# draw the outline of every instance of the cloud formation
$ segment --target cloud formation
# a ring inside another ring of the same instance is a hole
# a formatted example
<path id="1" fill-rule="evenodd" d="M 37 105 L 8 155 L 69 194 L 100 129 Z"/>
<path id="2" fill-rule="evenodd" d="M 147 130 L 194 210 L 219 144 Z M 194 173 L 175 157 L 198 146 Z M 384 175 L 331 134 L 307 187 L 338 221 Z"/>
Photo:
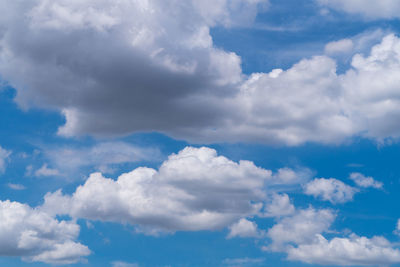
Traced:
<path id="1" fill-rule="evenodd" d="M 173 2 L 155 0 L 141 1 L 60 1 L 56 3 L 42 0 L 36 0 L 29 3 L 2 1 L 0 17 L 0 75 L 17 89 L 16 101 L 24 108 L 36 106 L 58 110 L 65 114 L 66 124 L 59 129 L 59 133 L 66 136 L 86 135 L 105 136 L 125 135 L 135 132 L 157 131 L 192 142 L 253 142 L 298 145 L 308 142 L 335 143 L 343 142 L 356 135 L 381 141 L 400 137 L 400 129 L 397 123 L 400 113 L 397 105 L 400 63 L 400 40 L 394 35 L 388 35 L 365 56 L 359 54 L 353 55 L 351 68 L 341 75 L 337 73 L 335 60 L 327 56 L 317 56 L 302 60 L 286 70 L 276 69 L 268 73 L 254 73 L 246 77 L 242 72 L 239 55 L 214 47 L 210 31 L 211 27 L 232 27 L 251 24 L 260 9 L 267 1 L 234 0 Z M 351 51 L 350 40 L 342 40 L 327 45 L 328 51 Z M 353 50 L 358 51 L 359 44 L 353 40 Z M 24 13 L 24 20 L 19 19 Z"/>
<path id="2" fill-rule="evenodd" d="M 243 160 L 236 163 L 223 156 L 218 156 L 215 150 L 204 147 L 200 148 L 188 147 L 178 153 L 170 155 L 158 170 L 142 167 L 121 175 L 115 180 L 105 178 L 99 173 L 93 173 L 83 185 L 79 186 L 72 195 L 64 195 L 59 191 L 46 195 L 44 205 L 42 209 L 51 214 L 57 214 L 61 211 L 67 213 L 73 217 L 112 222 L 128 223 L 138 227 L 138 230 L 153 233 L 159 231 L 190 231 L 222 229 L 236 223 L 241 219 L 261 213 L 263 209 L 275 211 L 267 208 L 270 203 L 266 202 L 268 191 L 268 185 L 280 183 L 272 171 L 256 167 L 252 162 Z M 239 226 L 248 226 L 249 222 L 243 221 Z"/>
<path id="3" fill-rule="evenodd" d="M 332 233 L 331 226 L 336 216 L 334 212 L 326 209 L 318 210 L 311 208 L 304 210 L 298 210 L 296 214 L 279 220 L 273 227 L 269 229 L 267 235 L 273 242 L 264 248 L 264 250 L 271 251 L 286 252 L 288 260 L 299 261 L 311 264 L 342 266 L 382 266 L 394 264 L 400 262 L 400 250 L 395 247 L 395 244 L 391 243 L 382 236 L 376 236 L 371 238 L 363 237 L 351 234 L 347 237 L 334 237 L 329 240 L 322 235 L 325 233 Z"/>
<path id="4" fill-rule="evenodd" d="M 71 221 L 60 221 L 52 217 L 46 213 L 37 209 L 34 209 L 24 204 L 14 202 L 8 201 L 0 201 L 0 255 L 5 256 L 20 256 L 24 261 L 43 262 L 53 264 L 67 264 L 79 262 L 84 257 L 90 255 L 90 250 L 85 246 L 75 241 L 78 237 L 80 228 L 79 225 Z"/>
<path id="5" fill-rule="evenodd" d="M 257 224 L 244 218 L 242 218 L 236 223 L 230 226 L 229 229 L 230 231 L 227 237 L 228 238 L 238 237 L 247 238 L 245 237 L 261 238 L 264 234 L 264 232 L 259 230 Z"/>
<path id="6" fill-rule="evenodd" d="M 339 203 L 344 203 L 353 200 L 354 193 L 358 192 L 358 189 L 345 184 L 341 181 L 333 178 L 325 179 L 327 178 L 318 178 L 308 183 L 304 186 L 304 190 L 305 194 L 314 196 L 315 197 L 320 197 L 323 201 L 328 201 L 334 204 Z"/>
<path id="7" fill-rule="evenodd" d="M 382 189 L 383 185 L 383 183 L 375 180 L 373 177 L 366 176 L 361 173 L 354 172 L 356 173 L 350 173 L 350 179 L 354 181 L 356 185 L 363 188 L 367 188 L 371 187 L 377 189 Z"/>
<path id="8" fill-rule="evenodd" d="M 315 241 L 310 244 L 302 244 L 297 247 L 293 247 L 288 250 L 288 258 L 291 260 L 297 260 L 312 264 L 350 266 L 386 266 L 400 262 L 400 250 L 393 248 L 393 244 L 383 237 L 376 236 L 370 239 L 365 237 L 360 237 L 354 234 L 347 238 L 338 238 L 336 237 L 331 240 L 328 240 L 321 235 L 317 235 Z"/>

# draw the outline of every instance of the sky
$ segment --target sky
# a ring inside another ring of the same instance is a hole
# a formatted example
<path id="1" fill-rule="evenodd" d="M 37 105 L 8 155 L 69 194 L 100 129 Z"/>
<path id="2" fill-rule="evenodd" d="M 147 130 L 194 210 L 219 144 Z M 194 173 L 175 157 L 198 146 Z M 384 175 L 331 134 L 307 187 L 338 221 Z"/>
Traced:
<path id="1" fill-rule="evenodd" d="M 398 160 L 400 151 L 400 2 L 393 0 L 170 0 L 157 0 L 0 0 L 0 266 L 64 266 L 157 267 L 214 266 L 221 267 L 284 266 L 400 266 L 400 167 Z"/>

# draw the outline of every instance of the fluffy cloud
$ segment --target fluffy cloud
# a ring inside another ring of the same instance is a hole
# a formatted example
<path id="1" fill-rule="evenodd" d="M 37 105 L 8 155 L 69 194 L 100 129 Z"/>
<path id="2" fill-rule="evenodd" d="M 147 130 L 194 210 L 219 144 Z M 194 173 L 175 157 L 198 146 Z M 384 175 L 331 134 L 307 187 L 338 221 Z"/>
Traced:
<path id="1" fill-rule="evenodd" d="M 0 148 L 0 174 L 5 172 L 7 160 L 11 154 L 11 151 L 9 151 L 1 147 Z"/>
<path id="2" fill-rule="evenodd" d="M 365 237 L 360 237 L 353 234 L 348 238 L 334 238 L 329 241 L 322 236 L 318 234 L 315 241 L 310 244 L 303 244 L 297 247 L 293 247 L 288 250 L 288 258 L 291 260 L 297 260 L 312 264 L 343 266 L 385 266 L 397 263 L 400 263 L 400 250 L 393 248 L 393 245 L 389 241 L 382 237 L 374 237 L 370 239 Z"/>
<path id="3" fill-rule="evenodd" d="M 157 0 L 140 1 L 134 0 L 116 2 L 108 0 L 63 1 L 53 2 L 38 0 L 23 5 L 21 1 L 4 1 L 0 1 L 0 75 L 18 90 L 16 100 L 23 108 L 37 106 L 62 111 L 66 118 L 66 123 L 58 132 L 67 136 L 87 134 L 104 136 L 129 134 L 135 132 L 156 131 L 193 142 L 228 142 L 245 141 L 294 145 L 310 142 L 335 143 L 342 142 L 355 135 L 381 140 L 400 137 L 400 129 L 397 122 L 400 115 L 398 90 L 400 63 L 400 40 L 393 35 L 389 35 L 373 48 L 368 56 L 354 55 L 350 69 L 342 74 L 337 74 L 335 61 L 325 55 L 302 60 L 287 70 L 276 69 L 269 73 L 255 73 L 247 77 L 242 73 L 239 55 L 214 47 L 209 28 L 217 26 L 232 27 L 251 23 L 260 7 L 268 1 L 260 0 L 178 1 L 168 2 Z M 341 41 L 326 46 L 329 51 L 350 50 L 350 41 Z M 353 51 L 359 51 L 359 44 L 353 40 Z"/>
<path id="4" fill-rule="evenodd" d="M 354 45 L 352 40 L 350 39 L 342 39 L 342 40 L 330 42 L 331 43 L 326 44 L 325 49 L 324 49 L 326 54 L 333 54 L 348 53 L 348 52 L 353 50 Z"/>
<path id="5" fill-rule="evenodd" d="M 185 230 L 201 230 L 222 228 L 231 224 L 248 215 L 255 214 L 262 208 L 262 201 L 265 197 L 264 186 L 267 180 L 271 178 L 271 172 L 257 167 L 251 162 L 247 161 L 234 162 L 222 156 L 217 156 L 216 151 L 208 148 L 196 148 L 188 147 L 176 154 L 172 154 L 161 166 L 158 171 L 142 167 L 120 176 L 117 181 L 103 177 L 100 173 L 95 173 L 90 176 L 84 185 L 80 186 L 72 196 L 61 196 L 60 192 L 47 195 L 44 209 L 61 202 L 56 199 L 64 198 L 63 204 L 68 206 L 69 213 L 74 217 L 96 220 L 121 222 L 168 231 Z"/>
<path id="6" fill-rule="evenodd" d="M 267 203 L 265 207 L 264 212 L 262 216 L 267 217 L 277 217 L 290 215 L 294 213 L 295 209 L 294 205 L 290 202 L 289 196 L 286 194 L 278 194 L 274 193 Z"/>
<path id="7" fill-rule="evenodd" d="M 99 173 L 92 174 L 84 184 L 78 187 L 72 195 L 62 195 L 60 191 L 47 195 L 42 209 L 49 213 L 56 214 L 64 211 L 74 217 L 86 219 L 127 223 L 138 226 L 138 231 L 191 231 L 220 229 L 229 226 L 243 218 L 261 213 L 267 197 L 267 186 L 276 182 L 271 171 L 256 167 L 252 162 L 246 161 L 234 162 L 222 156 L 218 156 L 215 150 L 203 147 L 199 148 L 188 147 L 176 154 L 171 154 L 158 170 L 142 167 L 121 175 L 116 181 L 104 177 Z"/>
<path id="8" fill-rule="evenodd" d="M 359 14 L 367 18 L 372 19 L 378 19 L 382 18 L 385 19 L 400 18 L 400 3 L 396 0 L 379 0 L 381 1 L 369 0 L 317 0 L 318 3 L 323 6 L 353 14 Z"/>
<path id="9" fill-rule="evenodd" d="M 227 238 L 240 237 L 252 237 L 259 238 L 263 236 L 264 232 L 259 230 L 257 224 L 244 218 L 242 218 L 236 223 L 230 226 L 229 229 L 230 231 L 227 237 Z"/>
<path id="10" fill-rule="evenodd" d="M 350 175 L 350 179 L 351 179 L 355 182 L 357 186 L 365 188 L 373 187 L 372 188 L 380 189 L 383 187 L 383 183 L 375 180 L 373 177 L 368 177 L 360 173 L 351 173 Z"/>
<path id="11" fill-rule="evenodd" d="M 287 253 L 289 260 L 300 261 L 307 263 L 314 264 L 342 266 L 359 266 L 364 265 L 381 266 L 388 265 L 400 262 L 400 250 L 393 247 L 396 247 L 383 237 L 377 236 L 372 238 L 362 237 L 352 234 L 348 237 L 335 237 L 328 241 L 322 234 L 325 233 L 332 233 L 330 228 L 336 216 L 331 210 L 316 210 L 312 208 L 304 210 L 299 210 L 293 215 L 279 220 L 278 223 L 268 230 L 267 236 L 271 239 L 272 243 L 264 248 L 263 250 L 283 252 Z"/>
<path id="12" fill-rule="evenodd" d="M 214 47 L 209 31 L 211 26 L 222 25 L 227 27 L 249 23 L 254 19 L 260 5 L 266 4 L 267 0 L 171 1 L 150 0 L 146 1 L 131 0 L 114 2 L 110 0 L 60 1 L 56 3 L 43 0 L 36 0 L 27 4 L 17 1 L 0 1 L 0 27 L 0 70 L 1 76 L 18 89 L 17 102 L 23 107 L 38 106 L 62 110 L 66 117 L 67 123 L 59 132 L 64 135 L 94 134 L 101 135 L 125 134 L 135 131 L 160 131 L 176 135 L 185 133 L 187 129 L 213 127 L 226 120 L 219 115 L 227 108 L 220 102 L 236 91 L 231 89 L 241 80 L 240 58 L 234 54 Z M 19 20 L 22 13 L 25 19 Z"/>
<path id="13" fill-rule="evenodd" d="M 343 203 L 352 200 L 354 195 L 358 190 L 357 189 L 343 183 L 342 181 L 332 178 L 327 179 L 323 178 L 318 178 L 308 183 L 304 186 L 304 190 L 305 194 L 314 196 L 315 197 L 320 197 L 322 200 L 329 201 L 332 203 Z"/>
<path id="14" fill-rule="evenodd" d="M 58 221 L 46 213 L 37 209 L 33 209 L 27 205 L 16 202 L 4 201 L 0 201 L 0 254 L 3 256 L 19 256 L 26 261 L 37 261 L 54 264 L 68 264 L 77 262 L 83 257 L 89 255 L 90 251 L 86 246 L 74 241 L 78 237 L 80 228 L 76 223 L 65 221 Z"/>
<path id="15" fill-rule="evenodd" d="M 276 251 L 285 251 L 289 243 L 290 244 L 302 244 L 312 242 L 316 234 L 319 234 L 327 231 L 333 222 L 336 216 L 333 211 L 325 209 L 321 210 L 316 210 L 311 208 L 304 210 L 300 210 L 292 216 L 286 217 L 282 219 L 276 224 L 268 230 L 267 236 L 272 240 L 272 244 L 264 249 Z"/>

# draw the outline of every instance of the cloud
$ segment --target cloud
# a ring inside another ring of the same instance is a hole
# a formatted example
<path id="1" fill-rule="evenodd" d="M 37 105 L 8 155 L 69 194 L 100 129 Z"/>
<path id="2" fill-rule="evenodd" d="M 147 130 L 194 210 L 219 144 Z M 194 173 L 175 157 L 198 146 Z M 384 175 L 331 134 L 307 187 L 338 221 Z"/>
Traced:
<path id="1" fill-rule="evenodd" d="M 342 40 L 330 42 L 331 43 L 326 44 L 324 49 L 326 54 L 334 54 L 347 53 L 353 50 L 354 45 L 352 40 L 350 39 L 342 39 Z"/>
<path id="2" fill-rule="evenodd" d="M 365 0 L 361 1 L 357 0 L 316 0 L 320 5 L 331 8 L 337 10 L 352 14 L 358 14 L 368 19 L 392 19 L 400 17 L 400 3 L 395 0 L 383 0 L 379 1 L 371 0 Z"/>
<path id="3" fill-rule="evenodd" d="M 83 185 L 79 186 L 72 195 L 64 195 L 59 191 L 47 194 L 42 209 L 49 213 L 54 214 L 65 212 L 76 218 L 114 222 L 127 223 L 137 226 L 139 231 L 151 233 L 159 231 L 190 231 L 222 229 L 229 226 L 243 218 L 259 214 L 267 197 L 268 184 L 274 184 L 274 177 L 271 171 L 257 167 L 252 162 L 243 160 L 236 163 L 223 156 L 218 156 L 215 150 L 205 147 L 199 148 L 187 147 L 178 153 L 170 155 L 158 170 L 142 167 L 121 175 L 115 180 L 105 178 L 99 173 L 93 173 Z"/>
<path id="4" fill-rule="evenodd" d="M 321 234 L 326 233 L 333 233 L 330 228 L 336 216 L 333 211 L 325 209 L 317 210 L 313 208 L 309 208 L 304 210 L 298 210 L 294 215 L 283 218 L 276 224 L 268 230 L 267 235 L 272 241 L 268 246 L 262 248 L 267 251 L 286 252 L 288 260 L 297 261 L 313 264 L 343 266 L 384 266 L 400 262 L 400 250 L 396 249 L 394 244 L 390 243 L 386 238 L 380 236 L 376 236 L 372 238 L 362 237 L 352 234 L 347 237 L 334 237 L 329 241 Z"/>
<path id="5" fill-rule="evenodd" d="M 114 2 L 110 0 L 60 1 L 56 3 L 42 0 L 31 1 L 29 5 L 2 0 L 0 22 L 1 27 L 0 73 L 17 91 L 16 100 L 22 108 L 38 107 L 58 110 L 65 115 L 66 123 L 59 129 L 59 133 L 66 136 L 92 135 L 97 136 L 117 136 L 140 132 L 160 132 L 175 138 L 198 143 L 233 142 L 254 142 L 272 144 L 298 145 L 309 142 L 326 143 L 342 143 L 356 136 L 382 141 L 400 138 L 400 128 L 397 122 L 400 115 L 397 88 L 399 81 L 400 62 L 399 39 L 394 35 L 387 35 L 369 51 L 365 51 L 380 36 L 378 31 L 366 33 L 353 39 L 353 53 L 363 52 L 352 57 L 350 69 L 338 75 L 335 60 L 327 56 L 317 56 L 301 60 L 287 70 L 276 69 L 268 73 L 254 73 L 248 76 L 242 73 L 240 57 L 234 53 L 215 47 L 210 32 L 211 27 L 232 27 L 250 25 L 263 5 L 268 2 L 262 0 L 176 1 L 172 3 L 159 0 Z M 328 50 L 348 50 L 350 41 L 340 41 L 326 46 Z M 20 14 L 26 14 L 25 19 L 20 20 Z"/>
<path id="6" fill-rule="evenodd" d="M 264 209 L 263 217 L 278 217 L 290 215 L 294 213 L 295 209 L 294 205 L 290 202 L 289 196 L 286 194 L 278 194 L 274 193 L 271 197 L 269 203 L 268 201 Z"/>
<path id="7" fill-rule="evenodd" d="M 28 6 L 4 0 L 1 5 L 1 31 L 0 74 L 18 91 L 16 100 L 23 109 L 35 106 L 59 110 L 66 116 L 66 123 L 58 132 L 67 136 L 86 135 L 107 136 L 124 135 L 136 132 L 158 131 L 180 139 L 201 143 L 245 141 L 297 145 L 308 142 L 341 143 L 356 135 L 379 140 L 400 137 L 400 129 L 397 125 L 399 114 L 396 89 L 400 64 L 397 36 L 389 35 L 372 49 L 370 56 L 354 55 L 350 69 L 341 75 L 337 74 L 335 60 L 324 55 L 302 60 L 286 70 L 275 70 L 270 73 L 254 73 L 247 77 L 242 73 L 239 55 L 214 47 L 209 31 L 214 26 L 232 27 L 245 25 L 253 21 L 261 5 L 268 1 L 233 0 L 177 2 L 172 3 L 156 0 L 143 2 L 129 1 L 116 2 L 108 0 L 99 1 L 87 0 L 78 2 L 62 1 L 55 3 L 42 0 L 34 0 Z M 20 14 L 25 14 L 25 20 L 20 20 Z"/>
<path id="8" fill-rule="evenodd" d="M 116 261 L 112 262 L 112 267 L 139 267 L 139 265 L 135 263 L 129 263 L 121 261 Z"/>
<path id="9" fill-rule="evenodd" d="M 317 210 L 313 208 L 309 208 L 304 210 L 300 210 L 294 215 L 279 220 L 278 223 L 268 230 L 267 235 L 272 241 L 272 244 L 264 248 L 265 250 L 280 251 L 285 251 L 288 244 L 299 244 L 308 243 L 313 240 L 315 235 L 327 231 L 333 222 L 336 216 L 334 212 L 327 209 Z"/>
<path id="10" fill-rule="evenodd" d="M 47 161 L 53 168 L 49 168 L 47 164 L 45 164 L 39 169 L 33 172 L 33 166 L 30 166 L 27 170 L 27 175 L 44 176 L 52 175 L 65 176 L 73 176 L 80 172 L 86 168 L 92 169 L 106 173 L 113 173 L 119 165 L 144 161 L 159 161 L 161 157 L 161 153 L 158 148 L 136 146 L 128 143 L 119 141 L 119 142 L 113 141 L 115 142 L 100 142 L 90 146 L 66 146 L 42 147 L 43 160 Z"/>
<path id="11" fill-rule="evenodd" d="M 24 185 L 20 184 L 8 183 L 7 186 L 12 189 L 15 190 L 20 190 L 18 191 L 22 190 L 25 190 L 26 188 Z"/>
<path id="12" fill-rule="evenodd" d="M 245 238 L 247 237 L 260 238 L 264 235 L 264 232 L 259 230 L 257 224 L 244 218 L 242 218 L 236 223 L 232 224 L 229 228 L 230 231 L 227 237 L 228 238 L 240 237 Z"/>
<path id="13" fill-rule="evenodd" d="M 353 234 L 348 238 L 338 238 L 336 237 L 329 241 L 322 236 L 318 234 L 315 241 L 310 244 L 302 244 L 297 247 L 293 247 L 288 250 L 288 259 L 301 261 L 311 264 L 343 266 L 385 266 L 398 263 L 400 262 L 400 250 L 393 248 L 393 245 L 383 237 L 374 237 L 370 239 L 365 237 L 360 237 Z"/>
<path id="14" fill-rule="evenodd" d="M 325 179 L 327 178 L 318 178 L 308 183 L 304 187 L 304 194 L 311 195 L 315 197 L 319 197 L 323 200 L 328 201 L 334 204 L 339 203 L 344 203 L 353 200 L 354 194 L 359 191 L 357 189 L 345 184 L 341 181 L 333 178 Z"/>
<path id="15" fill-rule="evenodd" d="M 185 133 L 187 128 L 194 130 L 199 127 L 216 126 L 224 120 L 220 115 L 226 108 L 219 102 L 232 94 L 232 87 L 240 81 L 242 76 L 239 57 L 233 53 L 224 51 L 213 46 L 209 28 L 218 25 L 227 27 L 242 26 L 252 22 L 261 6 L 268 4 L 267 0 L 235 0 L 168 2 L 158 0 L 144 1 L 99 1 L 87 0 L 78 2 L 64 1 L 53 3 L 42 0 L 36 0 L 27 5 L 1 1 L 1 37 L 0 72 L 18 91 L 17 102 L 23 107 L 37 106 L 60 110 L 66 115 L 66 125 L 60 129 L 60 133 L 67 136 L 84 134 L 107 135 L 126 134 L 137 131 L 159 131 L 172 134 Z M 26 20 L 17 19 L 21 14 L 26 14 Z"/>
<path id="16" fill-rule="evenodd" d="M 236 267 L 255 266 L 262 265 L 265 261 L 265 259 L 259 258 L 251 258 L 245 257 L 247 258 L 229 258 L 224 260 L 222 264 L 227 265 L 231 267 Z"/>
<path id="17" fill-rule="evenodd" d="M 380 189 L 383 187 L 383 183 L 375 180 L 374 179 L 373 177 L 368 177 L 360 173 L 355 172 L 350 174 L 350 179 L 351 179 L 355 182 L 357 186 L 364 188 L 368 188 L 371 187 L 376 189 Z"/>
<path id="18" fill-rule="evenodd" d="M 0 146 L 0 174 L 5 172 L 7 161 L 8 160 L 10 155 L 11 155 L 11 151 L 5 149 Z"/>
<path id="19" fill-rule="evenodd" d="M 68 264 L 78 262 L 85 256 L 90 255 L 90 250 L 85 246 L 75 241 L 79 234 L 79 225 L 71 221 L 60 221 L 43 212 L 20 203 L 16 202 L 12 202 L 8 201 L 0 201 L 0 254 L 3 256 L 19 256 L 25 261 L 36 261 L 54 264 Z"/>
<path id="20" fill-rule="evenodd" d="M 42 176 L 59 176 L 60 174 L 58 170 L 56 169 L 54 169 L 48 168 L 47 164 L 43 164 L 41 168 L 37 169 L 34 173 L 34 175 L 39 177 Z"/>

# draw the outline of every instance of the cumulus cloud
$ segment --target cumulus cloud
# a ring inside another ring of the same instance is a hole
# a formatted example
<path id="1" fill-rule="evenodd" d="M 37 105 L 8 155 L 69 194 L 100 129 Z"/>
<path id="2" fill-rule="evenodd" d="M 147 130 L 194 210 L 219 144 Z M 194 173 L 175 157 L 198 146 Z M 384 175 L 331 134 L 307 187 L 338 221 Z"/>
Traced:
<path id="1" fill-rule="evenodd" d="M 300 244 L 312 242 L 316 234 L 319 234 L 327 231 L 333 222 L 336 216 L 334 212 L 327 209 L 317 210 L 313 208 L 309 208 L 304 210 L 299 210 L 296 214 L 282 219 L 276 224 L 268 230 L 267 235 L 272 241 L 272 244 L 265 248 L 266 250 L 279 251 L 285 251 L 289 244 Z"/>
<path id="2" fill-rule="evenodd" d="M 200 148 L 188 147 L 178 153 L 170 155 L 158 170 L 142 167 L 121 175 L 115 180 L 105 178 L 99 173 L 92 173 L 83 186 L 79 186 L 72 195 L 64 195 L 59 191 L 47 195 L 42 209 L 49 213 L 54 214 L 65 212 L 76 218 L 125 223 L 136 225 L 139 231 L 189 231 L 221 229 L 230 226 L 243 218 L 260 214 L 267 196 L 268 184 L 274 184 L 274 177 L 271 171 L 257 167 L 252 162 L 243 160 L 236 163 L 222 156 L 218 156 L 215 150 L 204 147 Z"/>
<path id="3" fill-rule="evenodd" d="M 259 230 L 257 224 L 244 218 L 242 218 L 236 223 L 230 226 L 229 229 L 230 231 L 227 237 L 227 238 L 240 237 L 244 238 L 247 237 L 261 238 L 264 234 L 264 232 Z"/>
<path id="4" fill-rule="evenodd" d="M 358 14 L 363 16 L 369 19 L 391 19 L 400 17 L 400 3 L 396 0 L 382 0 L 378 1 L 372 0 L 362 0 L 364 1 L 356 0 L 316 0 L 320 5 L 331 8 L 337 10 L 346 12 L 352 14 Z"/>
<path id="5" fill-rule="evenodd" d="M 351 179 L 355 182 L 357 186 L 364 188 L 368 188 L 371 187 L 376 189 L 380 189 L 383 187 L 383 183 L 375 180 L 373 177 L 366 176 L 360 173 L 356 173 L 356 172 L 350 174 L 350 179 Z"/>
<path id="6" fill-rule="evenodd" d="M 370 239 L 365 237 L 360 237 L 353 234 L 348 238 L 334 238 L 330 240 L 325 239 L 323 236 L 318 234 L 315 241 L 310 244 L 302 244 L 297 247 L 288 248 L 288 259 L 293 260 L 297 260 L 312 264 L 343 266 L 385 266 L 398 263 L 400 262 L 400 250 L 393 247 L 391 243 L 383 237 L 374 237 Z"/>
<path id="7" fill-rule="evenodd" d="M 56 3 L 42 0 L 35 0 L 27 4 L 5 1 L 1 1 L 1 35 L 0 74 L 18 90 L 17 101 L 22 107 L 38 106 L 62 110 L 67 120 L 66 125 L 60 129 L 60 134 L 67 135 L 91 134 L 106 135 L 124 134 L 136 131 L 161 131 L 176 135 L 190 129 L 217 125 L 225 120 L 219 115 L 227 108 L 220 102 L 235 91 L 232 86 L 240 82 L 242 76 L 239 56 L 214 47 L 210 33 L 210 27 L 219 25 L 230 27 L 251 23 L 254 19 L 260 6 L 266 4 L 267 0 L 235 0 L 168 2 L 158 0 L 140 1 L 135 0 L 114 2 L 110 0 L 60 1 Z M 24 20 L 18 19 L 24 14 Z"/>
<path id="8" fill-rule="evenodd" d="M 344 203 L 352 200 L 354 195 L 358 190 L 346 184 L 339 180 L 332 178 L 327 179 L 325 178 L 318 178 L 308 183 L 304 186 L 304 190 L 305 194 L 314 196 L 315 197 L 319 197 L 323 200 L 328 201 L 332 203 Z"/>
<path id="9" fill-rule="evenodd" d="M 7 161 L 8 160 L 10 155 L 11 155 L 11 151 L 9 151 L 1 147 L 0 148 L 0 174 L 5 172 Z"/>
<path id="10" fill-rule="evenodd" d="M 0 254 L 3 256 L 19 256 L 26 261 L 36 261 L 54 264 L 68 264 L 78 262 L 85 256 L 90 255 L 90 250 L 85 246 L 75 241 L 79 234 L 79 225 L 71 221 L 60 221 L 52 217 L 46 213 L 37 209 L 34 209 L 24 204 L 14 202 L 8 201 L 0 201 Z"/>
<path id="11" fill-rule="evenodd" d="M 365 56 L 357 54 L 353 57 L 351 68 L 342 74 L 337 74 L 335 60 L 324 55 L 302 60 L 286 70 L 276 69 L 268 73 L 253 73 L 247 77 L 242 73 L 239 55 L 214 47 L 210 31 L 214 26 L 231 27 L 251 23 L 266 0 L 236 0 L 169 2 L 157 0 L 139 1 L 135 0 L 114 2 L 110 0 L 60 1 L 56 3 L 42 0 L 36 0 L 26 4 L 16 1 L 2 1 L 0 17 L 0 75 L 17 89 L 16 101 L 24 108 L 36 106 L 58 110 L 65 114 L 66 124 L 59 129 L 59 133 L 68 136 L 91 134 L 97 136 L 124 135 L 136 132 L 157 131 L 192 142 L 231 142 L 244 141 L 298 145 L 306 142 L 339 143 L 357 135 L 380 140 L 400 137 L 400 131 L 397 122 L 400 115 L 397 90 L 400 61 L 399 38 L 389 34 Z M 343 40 L 327 45 L 328 51 L 350 50 L 350 41 Z M 352 39 L 354 52 L 360 51 L 360 45 L 369 39 L 360 37 L 359 41 Z M 370 33 L 374 40 L 378 34 Z M 24 13 L 24 20 L 19 19 Z"/>
<path id="12" fill-rule="evenodd" d="M 293 215 L 280 220 L 273 227 L 269 229 L 267 235 L 272 241 L 268 246 L 263 247 L 264 250 L 270 251 L 285 252 L 289 260 L 298 261 L 313 264 L 343 266 L 381 266 L 388 265 L 400 262 L 400 250 L 398 249 L 384 237 L 376 236 L 372 238 L 362 237 L 352 234 L 347 237 L 333 237 L 330 241 L 323 236 L 324 233 L 332 233 L 331 226 L 336 216 L 333 211 L 324 209 L 318 210 L 311 208 L 304 210 L 299 210 Z"/>
<path id="13" fill-rule="evenodd" d="M 278 217 L 290 215 L 294 213 L 295 209 L 294 205 L 290 202 L 290 197 L 286 194 L 278 194 L 274 193 L 267 202 L 265 207 L 262 216 L 267 217 Z"/>

